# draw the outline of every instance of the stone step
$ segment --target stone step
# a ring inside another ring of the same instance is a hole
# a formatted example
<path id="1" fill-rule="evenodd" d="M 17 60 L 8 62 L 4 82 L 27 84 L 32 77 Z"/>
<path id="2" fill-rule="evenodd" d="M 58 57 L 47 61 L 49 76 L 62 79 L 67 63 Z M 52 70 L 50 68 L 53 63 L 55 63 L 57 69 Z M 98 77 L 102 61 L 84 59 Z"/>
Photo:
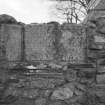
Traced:
<path id="1" fill-rule="evenodd" d="M 41 78 L 39 77 L 44 78 L 57 78 L 55 79 L 60 78 L 62 79 L 63 78 L 63 74 L 61 73 L 38 73 L 32 74 L 34 73 L 30 74 L 32 73 L 26 73 L 24 74 L 20 74 L 23 76 L 27 76 L 25 77 L 29 76 L 30 78 L 30 76 L 36 78 Z"/>
<path id="2" fill-rule="evenodd" d="M 92 64 L 68 64 L 68 68 L 94 68 Z"/>

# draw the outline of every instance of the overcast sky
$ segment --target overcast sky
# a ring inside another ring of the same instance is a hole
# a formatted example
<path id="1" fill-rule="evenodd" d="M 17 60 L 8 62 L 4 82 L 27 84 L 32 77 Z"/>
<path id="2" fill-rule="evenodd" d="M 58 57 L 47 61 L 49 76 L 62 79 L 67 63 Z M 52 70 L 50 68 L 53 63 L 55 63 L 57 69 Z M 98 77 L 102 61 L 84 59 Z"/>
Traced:
<path id="1" fill-rule="evenodd" d="M 7 14 L 12 16 L 15 17 L 16 20 L 19 21 L 26 23 L 33 23 L 38 22 L 38 23 L 51 21 L 51 18 L 49 14 L 49 10 L 50 8 L 53 4 L 54 3 L 48 0 L 0 0 L 0 14 Z"/>

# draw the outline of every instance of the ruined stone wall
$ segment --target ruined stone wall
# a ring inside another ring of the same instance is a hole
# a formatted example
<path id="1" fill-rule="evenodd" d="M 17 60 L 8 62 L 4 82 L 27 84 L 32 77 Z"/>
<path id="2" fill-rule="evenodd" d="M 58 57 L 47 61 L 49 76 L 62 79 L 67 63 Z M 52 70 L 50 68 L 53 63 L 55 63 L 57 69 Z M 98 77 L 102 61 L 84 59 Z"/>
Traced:
<path id="1" fill-rule="evenodd" d="M 53 60 L 59 61 L 68 61 L 71 63 L 83 63 L 85 58 L 85 53 L 84 49 L 85 45 L 85 29 L 82 27 L 78 25 L 68 24 L 61 25 L 55 22 L 56 23 L 42 24 L 26 25 L 24 26 L 25 30 L 25 54 L 26 60 L 30 61 L 37 60 L 50 60 L 55 61 Z M 21 44 L 22 36 L 22 26 L 20 25 L 6 24 L 2 24 L 0 28 L 1 34 L 0 32 L 1 42 L 0 40 L 1 46 L 1 56 L 2 56 L 9 61 L 16 61 L 21 59 L 21 48 L 22 42 Z"/>
<path id="2" fill-rule="evenodd" d="M 8 60 L 9 61 L 13 61 L 20 60 L 21 54 L 21 26 L 20 25 L 16 25 L 2 24 L 0 28 L 0 48 L 1 46 L 0 51 L 1 55 L 0 56 L 4 59 Z"/>
<path id="3" fill-rule="evenodd" d="M 50 24 L 28 25 L 25 27 L 26 41 L 26 56 L 27 60 L 61 60 L 68 61 L 72 63 L 83 63 L 84 61 L 85 53 L 84 49 L 85 45 L 85 29 L 78 25 L 63 25 L 62 26 L 58 25 L 58 28 L 56 24 L 55 26 L 54 23 L 52 23 Z M 55 27 L 56 25 L 56 29 Z"/>
<path id="4" fill-rule="evenodd" d="M 85 59 L 85 49 L 84 49 L 86 45 L 86 41 L 85 39 L 86 37 L 85 30 L 82 26 L 74 24 L 74 25 L 72 24 L 70 25 L 64 25 L 64 27 L 62 29 L 63 34 L 62 35 L 62 40 L 61 40 L 63 44 L 66 51 L 66 53 L 64 53 L 63 59 L 68 61 L 72 63 L 83 63 Z"/>
<path id="5" fill-rule="evenodd" d="M 49 42 L 49 40 L 47 39 L 49 35 L 47 32 L 47 25 L 45 24 L 38 24 L 36 25 L 27 25 L 25 28 L 25 41 L 26 45 L 25 43 L 26 48 L 25 52 L 26 50 L 26 59 L 29 60 L 49 60 L 52 58 L 48 57 L 46 50 L 46 48 Z"/>
<path id="6" fill-rule="evenodd" d="M 94 5 L 94 3 L 91 5 L 91 7 L 88 8 L 89 10 L 88 13 L 86 17 L 82 23 L 85 23 L 86 24 L 88 21 L 90 21 L 90 20 L 96 20 L 97 18 L 99 18 L 99 17 L 105 17 L 105 0 L 96 0 L 96 2 L 98 2 L 98 4 L 96 3 L 97 5 L 96 6 Z M 95 7 L 94 7 L 95 6 Z"/>

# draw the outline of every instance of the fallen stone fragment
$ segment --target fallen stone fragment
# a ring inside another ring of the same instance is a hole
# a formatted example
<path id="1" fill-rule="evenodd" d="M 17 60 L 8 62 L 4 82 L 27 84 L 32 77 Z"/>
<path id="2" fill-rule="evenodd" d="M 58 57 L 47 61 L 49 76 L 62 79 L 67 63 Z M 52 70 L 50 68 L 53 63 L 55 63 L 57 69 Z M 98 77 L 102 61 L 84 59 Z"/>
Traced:
<path id="1" fill-rule="evenodd" d="M 52 93 L 54 90 L 52 89 L 47 89 L 49 90 L 45 89 L 40 89 L 39 92 L 39 96 L 43 97 L 44 98 L 49 98 Z"/>
<path id="2" fill-rule="evenodd" d="M 77 82 L 75 82 L 75 87 L 80 90 L 82 91 L 86 91 L 86 86 Z"/>
<path id="3" fill-rule="evenodd" d="M 92 79 L 81 78 L 80 81 L 80 83 L 85 84 L 85 83 L 88 84 L 92 84 L 94 82 L 94 78 Z"/>
<path id="4" fill-rule="evenodd" d="M 36 69 L 38 68 L 32 65 L 29 65 L 25 67 L 28 69 Z"/>
<path id="5" fill-rule="evenodd" d="M 42 63 L 43 64 L 37 65 L 38 70 L 39 69 L 43 69 L 47 67 L 47 65 L 46 65 Z"/>
<path id="6" fill-rule="evenodd" d="M 2 105 L 6 104 L 10 104 L 13 103 L 18 100 L 18 97 L 17 97 L 10 95 L 5 97 L 1 99 L 0 100 L 0 105 L 4 104 Z"/>
<path id="7" fill-rule="evenodd" d="M 56 90 L 55 90 L 52 95 L 51 98 L 52 100 L 55 99 L 63 100 L 68 99 L 73 96 L 73 91 L 69 88 L 60 88 Z"/>
<path id="8" fill-rule="evenodd" d="M 75 88 L 74 82 L 71 82 L 66 84 L 62 87 L 68 88 L 72 91 L 74 92 Z"/>
<path id="9" fill-rule="evenodd" d="M 22 97 L 32 98 L 36 98 L 39 94 L 39 93 L 38 89 L 26 89 L 28 90 L 23 90 L 22 94 L 21 92 Z"/>
<path id="10" fill-rule="evenodd" d="M 8 87 L 8 88 L 5 92 L 5 96 L 11 95 L 16 96 L 20 96 L 21 95 L 21 91 L 17 90 L 16 88 L 11 86 L 12 87 Z"/>
<path id="11" fill-rule="evenodd" d="M 61 69 L 63 67 L 60 65 L 58 65 L 52 62 L 52 63 L 49 64 L 50 67 L 54 69 Z"/>
<path id="12" fill-rule="evenodd" d="M 78 96 L 84 95 L 82 94 L 85 93 L 79 90 L 74 90 L 76 91 L 74 93 Z"/>
<path id="13" fill-rule="evenodd" d="M 62 77 L 62 79 L 60 78 L 58 79 L 52 79 L 54 85 L 58 86 L 65 83 L 65 81 Z"/>
<path id="14" fill-rule="evenodd" d="M 44 97 L 49 97 L 49 96 L 52 92 L 54 90 L 47 90 L 45 91 L 44 92 Z"/>
<path id="15" fill-rule="evenodd" d="M 39 98 L 35 100 L 35 105 L 46 105 L 46 99 L 44 98 Z"/>
<path id="16" fill-rule="evenodd" d="M 104 85 L 105 81 L 105 74 L 100 74 L 96 76 L 96 79 L 97 83 L 103 83 Z"/>
<path id="17" fill-rule="evenodd" d="M 53 85 L 52 80 L 44 79 L 37 79 L 34 81 L 29 81 L 30 83 L 31 84 L 27 87 L 31 87 L 34 88 L 32 87 L 43 88 L 54 88 L 54 83 Z"/>
<path id="18" fill-rule="evenodd" d="M 98 70 L 99 73 L 105 73 L 105 67 L 103 66 L 101 66 Z"/>
<path id="19" fill-rule="evenodd" d="M 64 75 L 65 79 L 71 82 L 71 81 L 75 81 L 77 77 L 76 72 L 76 71 L 70 69 L 66 71 L 65 71 Z"/>

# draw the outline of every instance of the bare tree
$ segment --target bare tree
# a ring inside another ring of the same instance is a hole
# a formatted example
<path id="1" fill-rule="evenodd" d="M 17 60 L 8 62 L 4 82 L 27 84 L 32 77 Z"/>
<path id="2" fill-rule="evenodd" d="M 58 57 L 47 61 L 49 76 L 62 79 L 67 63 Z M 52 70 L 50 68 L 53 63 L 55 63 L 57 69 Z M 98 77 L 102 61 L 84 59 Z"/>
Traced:
<path id="1" fill-rule="evenodd" d="M 57 2 L 54 8 L 55 8 L 55 11 L 53 11 L 53 14 L 55 14 L 55 16 L 61 19 L 67 20 L 65 21 L 68 23 L 78 23 L 82 21 L 83 17 L 85 17 L 87 15 L 87 11 L 86 6 L 87 5 L 85 0 L 56 0 Z"/>

